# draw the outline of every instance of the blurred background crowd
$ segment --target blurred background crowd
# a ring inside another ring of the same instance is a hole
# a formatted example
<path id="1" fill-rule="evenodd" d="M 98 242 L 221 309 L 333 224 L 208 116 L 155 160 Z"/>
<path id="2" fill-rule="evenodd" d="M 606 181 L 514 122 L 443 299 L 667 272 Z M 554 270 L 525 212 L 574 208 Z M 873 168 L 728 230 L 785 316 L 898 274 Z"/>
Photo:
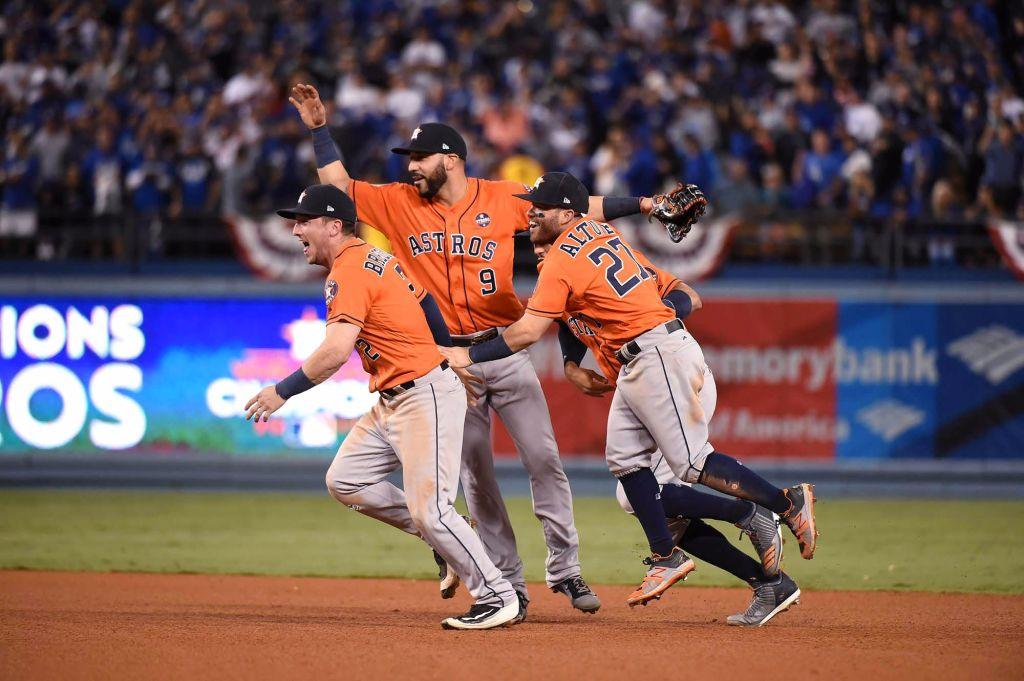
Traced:
<path id="1" fill-rule="evenodd" d="M 424 120 L 448 121 L 468 137 L 471 174 L 531 181 L 545 169 L 569 170 L 599 194 L 651 195 L 683 179 L 703 186 L 719 211 L 737 211 L 762 225 L 734 257 L 807 260 L 807 244 L 790 254 L 780 244 L 820 239 L 843 246 L 829 251 L 840 260 L 877 262 L 881 234 L 911 235 L 900 257 L 923 263 L 964 262 L 958 244 L 993 215 L 1024 220 L 1024 9 L 1018 0 L 961 2 L 693 0 L 412 1 L 202 0 L 67 2 L 8 0 L 0 18 L 0 123 L 4 131 L 0 240 L 5 254 L 25 258 L 173 258 L 176 233 L 186 234 L 188 255 L 217 254 L 226 242 L 218 215 L 263 212 L 292 201 L 314 173 L 308 133 L 286 100 L 293 82 L 314 83 L 329 106 L 330 123 L 352 176 L 383 181 L 403 179 L 405 160 L 386 151 Z"/>

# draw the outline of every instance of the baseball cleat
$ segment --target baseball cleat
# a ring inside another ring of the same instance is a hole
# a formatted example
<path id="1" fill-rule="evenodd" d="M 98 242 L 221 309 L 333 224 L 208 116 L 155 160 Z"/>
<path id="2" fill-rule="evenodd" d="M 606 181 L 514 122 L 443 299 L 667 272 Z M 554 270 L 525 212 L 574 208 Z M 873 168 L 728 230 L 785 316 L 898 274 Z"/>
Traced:
<path id="1" fill-rule="evenodd" d="M 460 616 L 447 618 L 440 623 L 443 629 L 469 630 L 482 630 L 511 625 L 519 614 L 522 608 L 519 599 L 515 597 L 510 603 L 502 605 L 474 604 L 467 613 Z"/>
<path id="2" fill-rule="evenodd" d="M 460 584 L 460 579 L 457 573 L 449 567 L 444 559 L 434 550 L 433 555 L 439 569 L 439 586 L 440 594 L 442 599 L 450 599 L 454 597 Z"/>
<path id="3" fill-rule="evenodd" d="M 586 583 L 580 575 L 569 578 L 560 582 L 551 588 L 552 592 L 565 594 L 571 601 L 572 606 L 577 609 L 587 613 L 595 613 L 600 609 L 601 605 L 600 601 L 597 596 Z"/>
<path id="4" fill-rule="evenodd" d="M 527 617 L 527 609 L 529 602 L 529 600 L 523 592 L 516 590 L 516 594 L 520 608 L 518 613 L 514 619 L 509 623 L 513 625 L 519 624 L 525 621 Z"/>
<path id="5" fill-rule="evenodd" d="M 644 564 L 650 566 L 640 586 L 627 599 L 627 604 L 631 607 L 646 603 L 653 599 L 659 599 L 663 593 L 675 583 L 685 579 L 687 575 L 695 569 L 695 564 L 680 548 L 675 547 L 668 557 L 655 554 L 643 560 Z"/>
<path id="6" fill-rule="evenodd" d="M 791 605 L 798 604 L 801 593 L 795 582 L 786 573 L 781 573 L 776 579 L 771 581 L 757 582 L 753 585 L 754 595 L 747 609 L 744 613 L 729 616 L 726 621 L 730 625 L 753 627 L 760 627 L 767 623 L 776 615 L 789 609 Z"/>
<path id="7" fill-rule="evenodd" d="M 786 488 L 785 492 L 792 505 L 789 511 L 782 516 L 782 520 L 786 523 L 796 538 L 800 547 L 801 555 L 804 559 L 812 559 L 815 551 L 818 534 L 815 521 L 814 512 L 815 497 L 813 491 L 813 485 L 806 483 L 801 483 L 795 486 Z"/>
<path id="8" fill-rule="evenodd" d="M 460 579 L 457 573 L 449 567 L 443 557 L 434 549 L 433 556 L 439 570 L 439 590 L 442 599 L 449 599 L 453 598 L 460 584 Z M 470 516 L 461 516 L 474 531 L 477 524 Z"/>
<path id="9" fill-rule="evenodd" d="M 779 516 L 771 511 L 753 503 L 753 510 L 748 518 L 736 524 L 741 531 L 749 537 L 761 561 L 765 574 L 770 577 L 774 577 L 779 574 L 783 553 L 782 535 Z"/>

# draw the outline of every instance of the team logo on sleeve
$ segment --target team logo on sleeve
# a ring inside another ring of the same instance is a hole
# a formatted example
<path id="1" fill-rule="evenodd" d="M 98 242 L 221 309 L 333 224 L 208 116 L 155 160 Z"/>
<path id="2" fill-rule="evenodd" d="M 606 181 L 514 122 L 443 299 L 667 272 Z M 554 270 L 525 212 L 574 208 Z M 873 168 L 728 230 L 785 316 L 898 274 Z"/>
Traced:
<path id="1" fill-rule="evenodd" d="M 476 215 L 474 219 L 477 225 L 481 228 L 485 228 L 489 226 L 491 222 L 491 218 L 487 213 L 481 212 Z"/>
<path id="2" fill-rule="evenodd" d="M 335 298 L 338 292 L 338 284 L 333 280 L 327 280 L 324 287 L 324 291 L 326 303 L 329 306 Z"/>

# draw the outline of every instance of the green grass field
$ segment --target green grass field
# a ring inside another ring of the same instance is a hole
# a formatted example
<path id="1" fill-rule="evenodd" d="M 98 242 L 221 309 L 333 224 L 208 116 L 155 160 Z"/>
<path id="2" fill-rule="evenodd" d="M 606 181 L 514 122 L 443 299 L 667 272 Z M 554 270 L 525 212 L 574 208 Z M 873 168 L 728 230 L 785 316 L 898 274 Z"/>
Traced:
<path id="1" fill-rule="evenodd" d="M 324 495 L 258 493 L 148 492 L 5 490 L 0 493 L 0 568 L 66 570 L 433 578 L 436 572 L 430 554 L 419 541 L 353 512 Z M 818 504 L 821 539 L 814 561 L 803 561 L 788 531 L 786 568 L 805 588 L 922 590 L 974 592 L 1024 593 L 1024 502 L 835 500 Z M 619 510 L 613 499 L 581 498 L 576 501 L 577 524 L 581 535 L 584 576 L 593 583 L 633 583 L 642 576 L 643 538 L 638 524 Z M 508 501 L 530 581 L 542 581 L 545 550 L 539 522 L 532 516 L 528 498 Z M 705 586 L 741 586 L 733 577 L 700 562 L 690 583 Z M 736 540 L 739 530 L 719 524 L 730 540 Z M 739 545 L 749 552 L 751 544 L 745 539 Z"/>

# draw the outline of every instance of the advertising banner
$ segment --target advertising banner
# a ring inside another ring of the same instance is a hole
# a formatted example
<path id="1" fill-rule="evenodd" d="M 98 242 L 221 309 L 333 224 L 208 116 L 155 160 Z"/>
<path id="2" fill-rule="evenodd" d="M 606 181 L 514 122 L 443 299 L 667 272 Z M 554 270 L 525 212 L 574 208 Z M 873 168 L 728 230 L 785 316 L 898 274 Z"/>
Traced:
<path id="1" fill-rule="evenodd" d="M 377 400 L 355 355 L 330 381 L 293 399 L 266 424 L 245 422 L 243 404 L 261 388 L 294 371 L 324 337 L 324 318 L 317 300 L 297 299 L 76 298 L 66 297 L 0 299 L 0 453 L 140 451 L 148 452 L 330 457 L 358 418 Z M 1011 458 L 1024 456 L 1024 305 L 712 299 L 687 321 L 689 331 L 700 342 L 720 393 L 711 431 L 715 448 L 741 458 Z M 555 333 L 550 333 L 529 350 L 546 394 L 560 450 L 565 456 L 603 456 L 609 398 L 586 397 L 565 380 Z M 513 456 L 516 448 L 495 417 L 495 451 Z"/>
<path id="2" fill-rule="evenodd" d="M 295 301 L 149 299 L 130 302 L 99 299 L 25 299 L 0 300 L 0 452 L 43 450 L 89 452 L 131 449 L 259 454 L 325 455 L 334 451 L 353 422 L 376 401 L 358 359 L 354 357 L 330 380 L 291 400 L 268 422 L 254 425 L 243 419 L 245 401 L 262 387 L 294 371 L 325 336 L 321 306 Z"/>

